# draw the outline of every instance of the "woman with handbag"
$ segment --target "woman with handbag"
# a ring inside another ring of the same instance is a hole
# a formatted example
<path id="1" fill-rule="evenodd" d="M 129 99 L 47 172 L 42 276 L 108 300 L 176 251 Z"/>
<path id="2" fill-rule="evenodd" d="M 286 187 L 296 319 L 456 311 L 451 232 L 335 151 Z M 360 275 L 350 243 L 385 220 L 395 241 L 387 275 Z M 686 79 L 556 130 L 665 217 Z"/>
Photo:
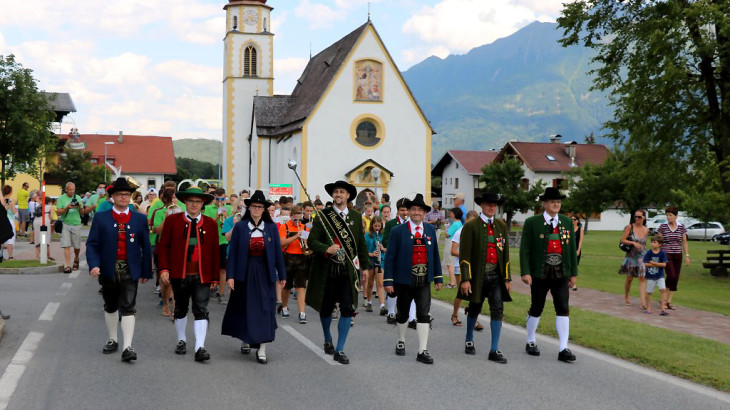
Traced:
<path id="1" fill-rule="evenodd" d="M 624 290 L 625 305 L 631 305 L 629 298 L 629 294 L 632 282 L 635 277 L 639 278 L 640 297 L 642 310 L 646 310 L 645 293 L 646 286 L 645 275 L 646 269 L 643 262 L 643 258 L 647 250 L 646 245 L 648 234 L 648 229 L 646 226 L 646 210 L 639 209 L 633 212 L 630 220 L 630 224 L 626 226 L 619 244 L 619 248 L 627 253 L 618 273 L 626 275 Z"/>

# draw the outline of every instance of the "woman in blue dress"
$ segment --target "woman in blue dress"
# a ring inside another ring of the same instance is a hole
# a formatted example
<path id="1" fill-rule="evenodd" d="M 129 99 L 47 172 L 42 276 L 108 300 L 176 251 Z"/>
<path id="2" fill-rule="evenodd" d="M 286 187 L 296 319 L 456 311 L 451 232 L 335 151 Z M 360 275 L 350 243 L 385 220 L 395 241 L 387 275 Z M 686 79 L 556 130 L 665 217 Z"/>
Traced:
<path id="1" fill-rule="evenodd" d="M 271 204 L 264 196 L 261 190 L 257 190 L 251 198 L 245 200 L 246 211 L 241 220 L 234 226 L 229 245 L 229 251 L 226 275 L 231 294 L 223 320 L 222 333 L 242 340 L 241 352 L 248 355 L 250 347 L 257 348 L 257 361 L 262 364 L 267 364 L 266 344 L 274 341 L 276 327 L 276 282 L 284 284 L 286 277 L 282 250 L 277 227 L 266 210 Z"/>

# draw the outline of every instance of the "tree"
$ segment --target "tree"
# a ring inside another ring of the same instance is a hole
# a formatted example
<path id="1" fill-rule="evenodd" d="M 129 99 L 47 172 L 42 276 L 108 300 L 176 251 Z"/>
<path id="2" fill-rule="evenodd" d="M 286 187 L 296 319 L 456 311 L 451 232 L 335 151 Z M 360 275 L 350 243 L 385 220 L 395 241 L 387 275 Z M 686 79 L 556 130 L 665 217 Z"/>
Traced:
<path id="1" fill-rule="evenodd" d="M 501 206 L 502 212 L 506 214 L 506 220 L 508 229 L 510 229 L 513 216 L 519 211 L 526 211 L 534 208 L 537 204 L 537 199 L 544 189 L 545 185 L 541 179 L 531 188 L 524 187 L 522 181 L 524 174 L 524 170 L 521 162 L 517 159 L 506 158 L 503 162 L 485 165 L 482 169 L 483 174 L 478 179 L 485 184 L 485 189 L 489 192 L 500 194 L 504 199 L 505 203 Z"/>
<path id="2" fill-rule="evenodd" d="M 35 162 L 39 156 L 50 132 L 49 124 L 54 118 L 54 113 L 49 110 L 49 103 L 46 97 L 38 90 L 36 82 L 32 75 L 32 70 L 24 68 L 16 60 L 12 54 L 6 57 L 0 55 L 0 183 L 4 185 L 6 179 L 13 176 L 17 171 L 18 167 Z"/>
<path id="3" fill-rule="evenodd" d="M 598 51 L 593 59 L 594 89 L 609 91 L 615 117 L 605 125 L 611 130 L 611 136 L 620 144 L 646 154 L 661 153 L 664 167 L 685 170 L 705 160 L 708 152 L 713 154 L 721 189 L 730 194 L 730 52 L 730 0 L 622 0 L 578 0 L 565 5 L 557 24 L 565 30 L 561 45 L 568 46 L 580 44 Z"/>
<path id="4" fill-rule="evenodd" d="M 593 214 L 599 214 L 615 204 L 619 198 L 622 198 L 625 186 L 622 173 L 623 164 L 612 156 L 602 165 L 588 164 L 571 170 L 567 174 L 569 180 L 570 192 L 563 204 L 562 209 L 569 212 L 578 214 L 586 221 L 584 229 L 588 231 L 588 218 Z"/>
<path id="5" fill-rule="evenodd" d="M 178 183 L 185 179 L 190 179 L 194 180 L 201 179 L 216 179 L 218 176 L 218 165 L 208 162 L 187 158 L 175 157 L 177 174 L 173 175 L 167 175 L 170 179 Z"/>
<path id="6" fill-rule="evenodd" d="M 81 193 L 94 190 L 99 182 L 104 180 L 104 167 L 100 165 L 94 165 L 90 163 L 91 152 L 67 148 L 64 148 L 63 152 L 60 157 L 58 164 L 53 164 L 49 166 L 49 172 L 59 179 L 64 184 L 71 181 L 75 184 L 77 193 Z"/>

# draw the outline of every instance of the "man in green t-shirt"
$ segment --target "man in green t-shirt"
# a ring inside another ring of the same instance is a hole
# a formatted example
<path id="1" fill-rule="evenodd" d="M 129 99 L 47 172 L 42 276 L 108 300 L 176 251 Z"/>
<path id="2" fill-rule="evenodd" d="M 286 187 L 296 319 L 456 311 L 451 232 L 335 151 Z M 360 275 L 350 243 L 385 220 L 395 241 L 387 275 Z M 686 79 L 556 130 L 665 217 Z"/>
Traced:
<path id="1" fill-rule="evenodd" d="M 85 213 L 81 197 L 75 194 L 75 184 L 69 181 L 65 186 L 65 194 L 58 198 L 56 207 L 58 216 L 63 220 L 63 229 L 61 235 L 60 245 L 64 250 L 65 258 L 64 273 L 71 273 L 71 247 L 73 247 L 75 256 L 73 264 L 73 270 L 78 270 L 79 266 L 79 258 L 81 242 L 80 234 L 81 226 L 81 216 Z"/>
<path id="2" fill-rule="evenodd" d="M 226 303 L 224 299 L 226 284 L 226 269 L 227 259 L 228 241 L 225 234 L 221 233 L 222 226 L 226 218 L 233 215 L 233 208 L 228 204 L 225 189 L 221 188 L 217 188 L 213 193 L 215 197 L 213 202 L 205 206 L 203 214 L 215 220 L 218 224 L 219 235 L 220 265 L 220 275 L 219 290 L 216 296 L 219 303 L 224 304 Z"/>
<path id="3" fill-rule="evenodd" d="M 29 203 L 29 183 L 26 182 L 22 184 L 22 188 L 18 191 L 17 200 L 18 214 L 20 226 L 20 236 L 26 236 L 26 228 L 30 222 Z"/>

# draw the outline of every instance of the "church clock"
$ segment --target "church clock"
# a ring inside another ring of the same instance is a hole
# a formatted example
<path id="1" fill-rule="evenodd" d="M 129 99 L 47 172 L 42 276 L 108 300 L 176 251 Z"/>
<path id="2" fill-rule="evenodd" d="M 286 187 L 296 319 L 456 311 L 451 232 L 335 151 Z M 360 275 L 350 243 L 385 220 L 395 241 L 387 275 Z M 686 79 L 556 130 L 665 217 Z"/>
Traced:
<path id="1" fill-rule="evenodd" d="M 256 25 L 258 21 L 258 15 L 257 11 L 249 9 L 245 11 L 244 16 L 244 24 L 250 26 Z"/>

